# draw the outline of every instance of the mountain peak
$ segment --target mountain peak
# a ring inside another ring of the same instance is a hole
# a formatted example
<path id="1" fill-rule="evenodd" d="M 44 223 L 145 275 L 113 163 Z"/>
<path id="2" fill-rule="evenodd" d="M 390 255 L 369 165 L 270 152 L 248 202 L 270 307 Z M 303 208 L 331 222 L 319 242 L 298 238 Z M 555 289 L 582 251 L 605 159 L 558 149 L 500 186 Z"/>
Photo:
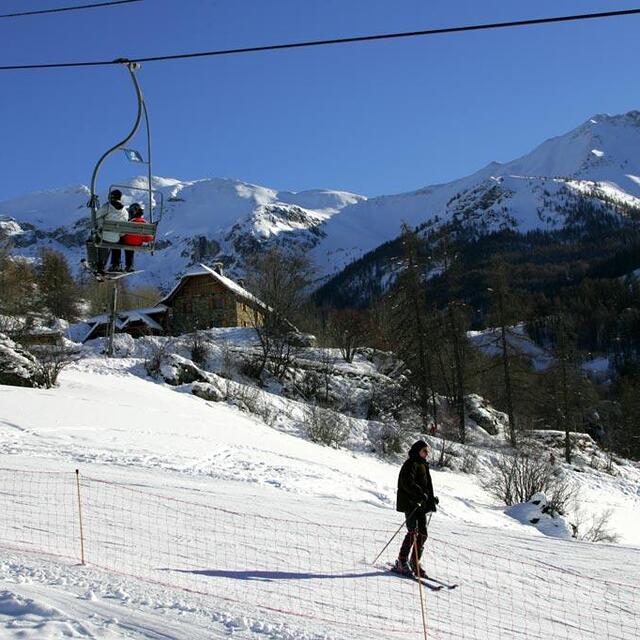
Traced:
<path id="1" fill-rule="evenodd" d="M 585 122 L 582 126 L 590 127 L 603 123 L 607 124 L 640 126 L 640 110 L 632 110 L 622 114 L 613 114 L 602 113 L 594 115 Z"/>

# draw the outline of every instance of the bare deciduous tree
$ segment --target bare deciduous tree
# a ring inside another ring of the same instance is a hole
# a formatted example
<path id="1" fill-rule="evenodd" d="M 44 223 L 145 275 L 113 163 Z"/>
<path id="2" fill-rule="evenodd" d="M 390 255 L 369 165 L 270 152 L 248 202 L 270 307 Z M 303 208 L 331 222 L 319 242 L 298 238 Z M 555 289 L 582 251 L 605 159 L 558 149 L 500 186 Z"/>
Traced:
<path id="1" fill-rule="evenodd" d="M 0 331 L 10 336 L 17 338 L 17 331 L 22 328 L 27 317 L 36 309 L 36 273 L 29 263 L 21 259 L 15 259 L 10 256 L 11 244 L 5 241 L 0 244 Z"/>
<path id="2" fill-rule="evenodd" d="M 62 253 L 49 249 L 43 249 L 40 254 L 40 262 L 37 269 L 38 296 L 43 306 L 52 317 L 75 321 L 78 315 L 79 290 L 70 272 L 68 262 Z"/>
<path id="3" fill-rule="evenodd" d="M 144 363 L 145 370 L 149 376 L 154 377 L 158 376 L 169 352 L 169 346 L 164 340 L 156 341 L 152 340 L 149 344 L 146 357 Z"/>
<path id="4" fill-rule="evenodd" d="M 355 355 L 361 350 L 365 343 L 369 330 L 369 323 L 365 312 L 357 309 L 341 309 L 332 311 L 329 315 L 329 331 L 335 345 L 338 347 L 343 358 L 347 363 L 351 363 Z"/>
<path id="5" fill-rule="evenodd" d="M 557 466 L 548 458 L 543 458 L 537 453 L 520 450 L 513 454 L 500 455 L 491 467 L 489 476 L 485 479 L 484 486 L 492 495 L 509 506 L 515 504 L 526 502 L 536 493 L 541 492 L 545 494 L 549 505 L 560 513 L 565 513 L 567 502 L 571 498 L 574 488 L 566 478 L 560 474 Z"/>
<path id="6" fill-rule="evenodd" d="M 309 283 L 311 275 L 311 266 L 309 261 L 304 255 L 288 254 L 276 247 L 255 256 L 248 265 L 247 281 L 249 289 L 262 303 L 253 306 L 253 324 L 260 344 L 260 356 L 253 364 L 255 377 L 260 378 L 267 367 L 271 367 L 271 373 L 281 380 L 289 367 L 298 347 L 295 339 L 296 329 L 293 323 L 299 310 L 303 307 L 305 288 Z"/>
<path id="7" fill-rule="evenodd" d="M 206 362 L 209 352 L 209 347 L 207 339 L 205 335 L 202 331 L 196 330 L 189 337 L 189 341 L 188 343 L 190 351 L 191 360 L 200 366 Z"/>
<path id="8" fill-rule="evenodd" d="M 46 388 L 51 388 L 57 385 L 58 378 L 62 370 L 68 366 L 79 358 L 79 349 L 59 344 L 53 345 L 33 345 L 29 350 L 35 358 L 37 363 L 37 376 L 40 384 Z"/>
<path id="9" fill-rule="evenodd" d="M 584 541 L 597 543 L 601 542 L 606 543 L 615 543 L 619 542 L 620 536 L 612 530 L 610 524 L 613 513 L 613 509 L 609 508 L 601 512 L 590 517 L 585 516 L 584 512 L 580 510 L 574 513 L 573 526 L 575 537 Z"/>
<path id="10" fill-rule="evenodd" d="M 308 437 L 313 441 L 337 448 L 345 442 L 348 437 L 350 429 L 349 419 L 334 411 L 312 404 L 307 408 L 305 419 L 305 430 Z"/>

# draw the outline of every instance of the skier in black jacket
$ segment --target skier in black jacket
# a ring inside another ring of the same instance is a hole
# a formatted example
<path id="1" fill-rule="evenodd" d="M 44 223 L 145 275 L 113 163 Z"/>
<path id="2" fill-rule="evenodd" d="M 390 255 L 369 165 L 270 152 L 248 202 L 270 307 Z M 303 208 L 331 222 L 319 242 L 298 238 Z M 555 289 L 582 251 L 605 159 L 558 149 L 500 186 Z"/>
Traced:
<path id="1" fill-rule="evenodd" d="M 428 451 L 428 446 L 426 442 L 419 440 L 413 444 L 409 451 L 408 459 L 403 464 L 398 477 L 397 511 L 404 512 L 406 517 L 407 533 L 402 544 L 395 568 L 399 572 L 405 574 L 425 574 L 423 567 L 419 563 L 427 537 L 426 518 L 427 513 L 436 511 L 436 506 L 439 501 L 434 495 L 432 482 L 427 461 Z M 418 561 L 418 567 L 416 563 L 416 553 Z"/>

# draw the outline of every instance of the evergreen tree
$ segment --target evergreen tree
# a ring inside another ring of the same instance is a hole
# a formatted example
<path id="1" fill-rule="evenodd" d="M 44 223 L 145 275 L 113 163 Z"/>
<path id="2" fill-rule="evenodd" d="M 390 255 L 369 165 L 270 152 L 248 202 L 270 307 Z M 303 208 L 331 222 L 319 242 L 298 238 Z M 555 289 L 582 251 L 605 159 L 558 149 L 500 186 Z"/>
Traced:
<path id="1" fill-rule="evenodd" d="M 442 284 L 445 292 L 447 302 L 445 310 L 441 315 L 441 338 L 448 347 L 450 361 L 451 383 L 458 421 L 458 434 L 460 442 L 466 443 L 466 418 L 465 397 L 468 392 L 468 385 L 473 370 L 472 365 L 473 355 L 468 338 L 468 331 L 470 327 L 470 309 L 464 300 L 463 282 L 464 266 L 464 258 L 461 248 L 461 237 L 451 236 L 456 243 L 451 244 L 449 235 L 444 235 L 436 255 L 441 260 L 443 271 Z"/>
<path id="2" fill-rule="evenodd" d="M 565 432 L 565 459 L 568 464 L 572 461 L 572 447 L 571 432 L 579 430 L 584 426 L 587 414 L 597 404 L 597 397 L 593 388 L 580 368 L 581 362 L 576 345 L 575 323 L 570 316 L 561 311 L 545 321 L 546 328 L 553 341 L 555 362 L 543 375 L 543 381 L 539 412 L 559 430 Z"/>
<path id="3" fill-rule="evenodd" d="M 640 377 L 635 375 L 633 376 L 625 376 L 619 383 L 619 390 L 621 413 L 621 418 L 619 428 L 615 436 L 615 443 L 617 450 L 627 457 L 640 458 Z"/>
<path id="4" fill-rule="evenodd" d="M 523 319 L 524 309 L 518 298 L 511 289 L 505 261 L 500 257 L 493 259 L 493 269 L 490 275 L 490 286 L 487 290 L 492 294 L 489 318 L 490 325 L 499 328 L 499 347 L 503 373 L 504 402 L 508 418 L 508 422 L 510 442 L 513 447 L 517 447 L 517 425 L 514 405 L 515 401 L 515 395 L 513 369 L 513 362 L 517 357 L 509 341 L 512 325 Z"/>
<path id="5" fill-rule="evenodd" d="M 427 301 L 425 291 L 423 261 L 420 254 L 420 240 L 416 233 L 407 226 L 403 225 L 402 233 L 404 256 L 404 268 L 398 278 L 393 297 L 393 342 L 397 352 L 410 370 L 410 380 L 417 393 L 419 410 L 425 430 L 430 421 L 437 427 L 437 404 L 435 396 L 433 349 L 435 324 L 427 312 Z"/>

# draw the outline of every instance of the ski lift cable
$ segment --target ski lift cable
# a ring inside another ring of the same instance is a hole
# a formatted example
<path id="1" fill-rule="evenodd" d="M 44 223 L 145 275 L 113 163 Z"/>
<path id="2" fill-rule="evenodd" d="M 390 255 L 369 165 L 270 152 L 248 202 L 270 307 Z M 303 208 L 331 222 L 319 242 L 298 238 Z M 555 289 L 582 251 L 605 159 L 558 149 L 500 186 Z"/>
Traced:
<path id="1" fill-rule="evenodd" d="M 128 4 L 137 2 L 141 2 L 144 0 L 113 0 L 103 2 L 81 5 L 62 7 L 40 10 L 4 14 L 0 14 L 0 18 L 11 18 L 47 14 L 59 13 L 78 10 L 90 9 L 107 7 L 117 5 Z"/>
<path id="2" fill-rule="evenodd" d="M 514 21 L 465 25 L 406 32 L 399 32 L 297 42 L 188 53 L 132 58 L 129 61 L 138 63 L 233 55 L 240 54 L 335 45 L 438 35 L 541 25 L 636 15 L 640 14 L 640 8 L 633 9 L 549 17 Z M 0 66 L 0 71 L 105 66 L 119 64 L 120 60 L 83 61 L 60 63 L 9 65 Z"/>

